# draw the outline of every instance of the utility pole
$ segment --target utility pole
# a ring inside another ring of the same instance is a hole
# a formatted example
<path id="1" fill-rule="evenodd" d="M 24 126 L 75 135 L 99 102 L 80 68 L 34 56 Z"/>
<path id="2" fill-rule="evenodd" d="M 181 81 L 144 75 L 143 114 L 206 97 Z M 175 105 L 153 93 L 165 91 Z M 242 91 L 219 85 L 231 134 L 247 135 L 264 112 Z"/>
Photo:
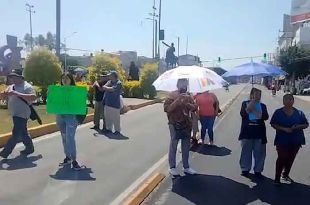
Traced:
<path id="1" fill-rule="evenodd" d="M 178 58 L 180 55 L 180 37 L 178 37 Z"/>
<path id="2" fill-rule="evenodd" d="M 77 33 L 78 32 L 74 32 L 68 36 L 64 38 L 64 42 L 65 46 L 64 44 L 65 48 L 64 49 L 65 53 L 64 56 L 65 54 L 64 58 L 65 62 L 64 69 L 65 73 L 67 70 L 67 41 L 66 40 L 70 37 Z"/>
<path id="3" fill-rule="evenodd" d="M 59 58 L 60 56 L 60 44 L 61 38 L 60 40 L 61 24 L 61 0 L 56 0 L 56 53 Z"/>
<path id="4" fill-rule="evenodd" d="M 161 14 L 162 4 L 162 0 L 160 0 L 159 5 L 159 22 L 158 31 L 159 35 L 157 36 L 160 36 L 161 26 Z M 160 37 L 158 40 L 158 59 L 160 59 Z"/>
<path id="5" fill-rule="evenodd" d="M 155 58 L 158 58 L 158 52 L 157 48 L 158 44 L 158 22 L 156 18 L 155 20 Z"/>
<path id="6" fill-rule="evenodd" d="M 188 37 L 187 35 L 186 48 L 186 56 L 188 53 Z"/>
<path id="7" fill-rule="evenodd" d="M 26 11 L 30 12 L 29 13 L 30 19 L 30 39 L 31 37 L 30 41 L 31 51 L 33 50 L 33 40 L 32 25 L 32 13 L 35 13 L 34 9 L 33 11 L 34 6 L 27 3 L 26 4 L 26 8 L 27 6 Z"/>

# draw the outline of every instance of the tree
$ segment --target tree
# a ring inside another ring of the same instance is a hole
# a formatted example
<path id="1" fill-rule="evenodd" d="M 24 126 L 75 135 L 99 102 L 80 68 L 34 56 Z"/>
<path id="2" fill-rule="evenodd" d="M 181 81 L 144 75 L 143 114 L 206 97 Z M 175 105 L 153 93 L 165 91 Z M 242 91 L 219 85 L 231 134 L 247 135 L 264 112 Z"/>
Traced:
<path id="1" fill-rule="evenodd" d="M 45 43 L 49 50 L 51 50 L 55 49 L 56 45 L 55 47 L 56 43 L 56 35 L 54 35 L 50 32 L 49 31 L 46 35 L 46 41 Z"/>
<path id="2" fill-rule="evenodd" d="M 41 35 L 39 35 L 34 39 L 35 45 L 42 47 L 46 45 L 46 41 L 44 36 L 40 34 Z"/>
<path id="3" fill-rule="evenodd" d="M 25 34 L 24 38 L 24 42 L 26 49 L 30 49 L 31 47 L 31 37 L 29 33 L 28 33 L 26 34 Z"/>
<path id="4" fill-rule="evenodd" d="M 310 74 L 310 51 L 298 46 L 294 45 L 286 49 L 284 49 L 280 51 L 280 55 L 278 57 L 278 61 L 283 69 L 290 75 L 288 76 L 295 78 L 304 77 L 309 74 Z"/>
<path id="5" fill-rule="evenodd" d="M 51 33 L 52 32 L 48 32 L 45 37 L 41 34 L 36 37 L 33 37 L 33 46 L 43 47 L 44 46 L 48 48 L 50 50 L 54 50 L 56 47 L 56 35 Z M 31 42 L 31 37 L 29 33 L 26 33 L 24 37 L 24 44 L 26 48 L 26 49 L 30 50 Z M 61 47 L 64 47 L 64 44 L 61 44 Z"/>
<path id="6" fill-rule="evenodd" d="M 118 72 L 120 80 L 124 82 L 126 80 L 125 73 L 124 69 L 121 66 L 121 60 L 117 57 L 113 55 L 105 53 L 97 53 L 93 59 L 93 63 L 91 67 L 93 69 L 89 69 L 90 76 L 94 75 L 98 75 L 104 72 L 108 72 L 114 70 Z"/>
<path id="7" fill-rule="evenodd" d="M 48 85 L 55 84 L 55 83 L 60 81 L 60 77 L 62 73 L 60 63 L 56 55 L 50 51 L 46 48 L 37 48 L 27 57 L 24 72 L 25 78 L 26 80 L 34 83 L 34 85 L 41 87 L 42 91 L 42 98 L 44 103 L 46 103 L 47 93 L 47 89 Z"/>

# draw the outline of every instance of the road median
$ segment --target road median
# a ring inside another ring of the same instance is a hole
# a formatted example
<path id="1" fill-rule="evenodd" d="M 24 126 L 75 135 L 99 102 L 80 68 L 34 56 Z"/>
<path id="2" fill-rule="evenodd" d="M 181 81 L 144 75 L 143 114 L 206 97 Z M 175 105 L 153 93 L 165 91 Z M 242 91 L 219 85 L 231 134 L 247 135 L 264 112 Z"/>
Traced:
<path id="1" fill-rule="evenodd" d="M 59 131 L 58 126 L 57 128 L 56 122 L 52 122 L 54 123 L 45 124 L 38 126 L 30 128 L 28 130 L 30 134 L 33 139 L 39 137 Z M 143 100 L 139 100 L 139 102 L 137 103 L 133 103 L 130 105 L 126 105 L 127 107 L 126 111 L 135 110 L 148 106 L 158 103 L 162 102 L 164 100 L 160 99 L 156 99 L 152 100 L 148 100 L 144 102 Z M 0 134 L 0 147 L 2 147 L 5 145 L 12 135 L 11 131 L 10 133 Z M 84 124 L 92 122 L 94 117 L 94 114 L 90 114 L 88 115 L 87 115 L 83 123 Z"/>

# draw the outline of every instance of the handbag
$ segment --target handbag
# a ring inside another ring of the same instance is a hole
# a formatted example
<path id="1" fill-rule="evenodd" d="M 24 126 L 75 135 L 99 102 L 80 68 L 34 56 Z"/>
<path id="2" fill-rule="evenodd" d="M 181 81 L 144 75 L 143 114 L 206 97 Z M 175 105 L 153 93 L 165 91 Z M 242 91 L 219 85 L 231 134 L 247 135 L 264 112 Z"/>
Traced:
<path id="1" fill-rule="evenodd" d="M 188 128 L 185 124 L 178 122 L 177 122 L 173 125 L 175 130 L 176 139 L 184 139 L 190 137 L 190 132 Z"/>
<path id="2" fill-rule="evenodd" d="M 42 121 L 36 110 L 34 109 L 33 105 L 28 104 L 28 102 L 24 99 L 20 97 L 18 97 L 19 99 L 23 101 L 23 102 L 29 106 L 31 112 L 30 117 L 30 118 L 32 121 L 36 121 L 41 125 L 42 125 Z"/>

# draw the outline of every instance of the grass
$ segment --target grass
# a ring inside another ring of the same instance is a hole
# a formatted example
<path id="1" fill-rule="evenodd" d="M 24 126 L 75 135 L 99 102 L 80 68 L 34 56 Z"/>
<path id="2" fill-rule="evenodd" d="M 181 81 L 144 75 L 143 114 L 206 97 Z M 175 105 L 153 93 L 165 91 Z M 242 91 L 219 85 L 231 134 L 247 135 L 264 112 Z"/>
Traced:
<path id="1" fill-rule="evenodd" d="M 0 109 L 0 134 L 4 134 L 12 131 L 13 123 L 12 124 L 12 119 L 7 109 Z M 35 108 L 37 111 L 42 120 L 43 124 L 46 124 L 55 122 L 56 117 L 55 114 L 48 114 L 46 111 L 46 107 L 45 105 L 41 105 L 39 106 L 35 106 Z M 28 124 L 28 128 L 39 126 L 39 124 L 35 121 L 33 121 L 29 120 Z M 93 113 L 93 109 L 89 108 L 89 113 Z"/>

